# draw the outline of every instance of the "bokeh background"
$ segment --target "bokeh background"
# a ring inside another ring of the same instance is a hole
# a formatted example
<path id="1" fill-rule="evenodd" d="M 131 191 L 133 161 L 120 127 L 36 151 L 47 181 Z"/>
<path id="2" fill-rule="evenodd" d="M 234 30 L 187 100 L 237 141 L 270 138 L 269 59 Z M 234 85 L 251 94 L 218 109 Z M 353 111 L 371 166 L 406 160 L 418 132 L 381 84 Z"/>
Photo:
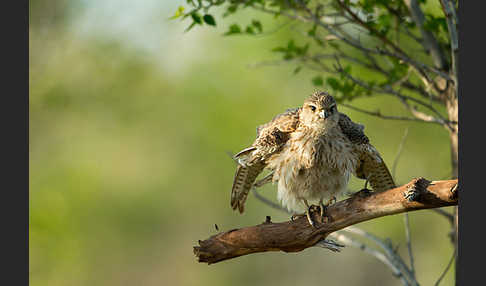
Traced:
<path id="1" fill-rule="evenodd" d="M 222 230 L 261 223 L 268 214 L 275 221 L 288 220 L 288 215 L 268 207 L 251 195 L 247 202 L 247 211 L 242 215 L 232 211 L 228 203 L 235 165 L 228 154 L 236 152 L 252 143 L 256 127 L 288 108 L 299 106 L 305 97 L 316 90 L 310 79 L 318 73 L 304 70 L 294 76 L 294 65 L 268 65 L 260 63 L 277 58 L 271 49 L 287 41 L 294 31 L 291 25 L 261 14 L 246 12 L 230 19 L 221 20 L 222 11 L 216 13 L 217 27 L 203 26 L 184 33 L 189 23 L 169 19 L 184 1 L 145 0 L 141 1 L 116 0 L 50 1 L 30 0 L 29 51 L 30 213 L 29 220 L 30 282 L 32 286 L 84 285 L 402 285 L 384 265 L 357 249 L 347 247 L 339 254 L 315 247 L 295 254 L 278 253 L 255 254 L 209 266 L 196 262 L 192 248 L 198 241 L 216 233 L 214 223 Z M 343 107 L 341 111 L 365 125 L 367 134 L 391 167 L 405 130 L 410 128 L 396 171 L 397 182 L 404 183 L 417 176 L 438 180 L 448 178 L 451 172 L 448 135 L 442 127 L 420 123 L 382 120 L 358 113 Z M 448 237 L 449 223 L 433 211 L 410 212 L 412 240 L 418 279 L 424 286 L 433 284 L 446 266 L 453 249 Z M 357 225 L 383 238 L 390 238 L 406 258 L 403 214 L 378 219 Z M 265 33 L 261 36 L 221 36 L 233 22 L 248 22 L 248 17 L 259 19 L 264 25 Z M 398 102 L 387 97 L 380 96 L 353 102 L 357 106 L 368 109 L 380 109 L 389 114 L 405 114 Z M 266 186 L 261 192 L 272 201 L 276 199 L 276 186 Z M 453 268 L 442 281 L 442 285 L 453 285 Z M 362 187 L 363 181 L 353 180 L 349 188 L 356 191 Z"/>

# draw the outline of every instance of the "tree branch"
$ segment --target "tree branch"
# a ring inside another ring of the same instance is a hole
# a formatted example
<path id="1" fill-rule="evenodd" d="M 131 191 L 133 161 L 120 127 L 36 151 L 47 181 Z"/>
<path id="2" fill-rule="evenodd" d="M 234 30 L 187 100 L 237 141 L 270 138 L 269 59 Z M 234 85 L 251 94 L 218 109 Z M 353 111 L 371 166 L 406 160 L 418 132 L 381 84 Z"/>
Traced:
<path id="1" fill-rule="evenodd" d="M 451 51 L 452 70 L 454 83 L 455 84 L 456 96 L 458 96 L 458 61 L 457 63 L 458 55 L 458 40 L 457 27 L 456 25 L 458 21 L 457 16 L 455 12 L 454 4 L 449 0 L 440 0 L 442 8 L 446 17 L 446 20 L 450 37 Z"/>
<path id="2" fill-rule="evenodd" d="M 442 123 L 435 121 L 424 120 L 416 117 L 398 116 L 388 115 L 384 115 L 379 111 L 381 110 L 371 111 L 362 109 L 345 103 L 340 103 L 340 105 L 359 112 L 369 115 L 388 120 L 397 120 L 410 121 L 414 121 L 426 123 L 432 123 L 442 125 Z"/>
<path id="3" fill-rule="evenodd" d="M 401 281 L 403 285 L 407 286 L 411 284 L 407 281 L 407 278 L 405 278 L 403 273 L 393 260 L 393 259 L 387 256 L 387 255 L 380 251 L 370 247 L 363 243 L 357 240 L 343 234 L 339 231 L 330 235 L 331 236 L 340 242 L 345 244 L 359 249 L 368 254 L 373 256 L 380 261 L 390 268 L 394 276 L 398 277 Z"/>
<path id="4" fill-rule="evenodd" d="M 325 217 L 329 219 L 325 224 L 318 215 L 314 219 L 317 223 L 315 228 L 310 225 L 304 216 L 292 221 L 273 223 L 268 220 L 260 225 L 235 229 L 217 234 L 203 241 L 199 241 L 199 246 L 194 246 L 194 253 L 200 262 L 211 264 L 248 254 L 261 252 L 272 251 L 297 252 L 313 246 L 333 232 L 361 222 L 384 216 L 416 210 L 442 207 L 446 206 L 457 205 L 459 188 L 457 188 L 458 180 L 432 181 L 421 178 L 413 180 L 406 185 L 385 191 L 366 195 L 356 195 L 348 199 L 335 203 L 327 208 Z"/>
<path id="5" fill-rule="evenodd" d="M 424 44 L 430 52 L 434 62 L 435 67 L 439 69 L 443 69 L 447 67 L 447 63 L 443 52 L 440 48 L 437 40 L 432 33 L 431 33 L 424 28 L 425 17 L 417 1 L 415 0 L 406 0 L 404 1 L 408 8 L 414 21 L 419 28 L 421 33 L 424 40 Z"/>

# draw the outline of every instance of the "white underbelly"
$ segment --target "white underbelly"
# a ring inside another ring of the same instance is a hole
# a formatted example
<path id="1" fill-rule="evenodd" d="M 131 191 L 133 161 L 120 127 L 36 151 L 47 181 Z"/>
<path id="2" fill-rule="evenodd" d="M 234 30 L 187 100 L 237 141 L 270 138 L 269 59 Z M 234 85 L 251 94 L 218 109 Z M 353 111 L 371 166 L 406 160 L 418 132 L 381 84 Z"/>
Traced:
<path id="1" fill-rule="evenodd" d="M 278 181 L 278 192 L 277 197 L 281 204 L 289 210 L 296 212 L 305 210 L 305 205 L 302 200 L 306 199 L 310 204 L 316 204 L 321 199 L 325 202 L 334 196 L 338 196 L 345 192 L 350 178 L 350 172 L 345 170 L 343 171 L 335 169 L 325 168 L 314 168 L 308 169 L 295 176 L 292 175 L 292 169 L 284 166 L 279 172 L 285 176 L 281 176 Z"/>
<path id="2" fill-rule="evenodd" d="M 316 144 L 312 145 L 310 141 L 304 141 L 304 144 L 296 143 L 292 143 L 286 146 L 278 156 L 271 160 L 269 167 L 274 170 L 274 182 L 278 182 L 278 198 L 282 205 L 291 211 L 295 212 L 299 212 L 305 209 L 304 199 L 311 203 L 316 203 L 321 199 L 325 202 L 334 196 L 338 196 L 346 191 L 350 176 L 355 171 L 358 160 L 358 156 L 351 144 L 343 143 L 337 143 L 336 140 L 329 142 L 321 140 Z"/>

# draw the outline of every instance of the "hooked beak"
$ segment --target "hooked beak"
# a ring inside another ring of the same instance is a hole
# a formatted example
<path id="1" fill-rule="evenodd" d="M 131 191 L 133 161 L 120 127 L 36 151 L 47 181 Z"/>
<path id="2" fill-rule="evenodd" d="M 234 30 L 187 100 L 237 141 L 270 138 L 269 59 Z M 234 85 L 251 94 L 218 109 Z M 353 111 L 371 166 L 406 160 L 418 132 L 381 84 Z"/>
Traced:
<path id="1" fill-rule="evenodd" d="M 328 118 L 330 114 L 330 113 L 324 110 L 323 109 L 320 113 L 319 111 L 319 116 L 324 119 Z"/>

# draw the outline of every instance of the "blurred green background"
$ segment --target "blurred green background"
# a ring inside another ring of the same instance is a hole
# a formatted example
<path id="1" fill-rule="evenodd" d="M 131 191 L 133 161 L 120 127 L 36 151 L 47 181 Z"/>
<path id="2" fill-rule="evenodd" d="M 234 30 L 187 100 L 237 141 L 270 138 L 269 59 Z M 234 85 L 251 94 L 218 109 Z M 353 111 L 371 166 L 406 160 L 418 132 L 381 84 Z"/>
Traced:
<path id="1" fill-rule="evenodd" d="M 167 19 L 186 1 L 145 0 L 141 1 L 70 1 L 30 1 L 29 109 L 30 199 L 29 236 L 31 285 L 315 285 L 402 285 L 384 265 L 359 250 L 348 247 L 338 254 L 314 247 L 295 254 L 277 253 L 254 254 L 209 266 L 197 263 L 192 250 L 198 239 L 204 239 L 216 233 L 215 222 L 221 230 L 260 223 L 269 214 L 274 221 L 288 220 L 288 215 L 272 209 L 250 195 L 244 215 L 230 210 L 229 198 L 235 165 L 227 153 L 236 152 L 252 143 L 256 127 L 288 108 L 299 106 L 315 88 L 309 79 L 318 73 L 304 70 L 293 76 L 294 65 L 267 66 L 256 63 L 277 58 L 270 50 L 286 41 L 293 31 L 291 25 L 276 29 L 286 21 L 248 12 L 233 20 L 248 21 L 247 16 L 261 19 L 268 34 L 255 37 L 222 35 L 233 21 L 221 21 L 221 13 L 215 13 L 218 27 L 197 27 L 187 33 L 182 33 L 189 23 Z M 383 120 L 357 113 L 343 107 L 341 111 L 365 125 L 367 134 L 391 167 L 406 127 L 410 130 L 396 172 L 398 183 L 404 183 L 417 176 L 438 180 L 447 178 L 451 173 L 448 136 L 442 127 L 417 123 Z M 448 222 L 430 210 L 410 213 L 413 248 L 418 279 L 424 286 L 433 284 L 445 267 L 453 250 L 447 235 L 450 229 Z M 402 214 L 378 219 L 357 225 L 383 238 L 390 237 L 402 255 L 407 256 Z M 404 114 L 399 102 L 387 97 L 380 96 L 353 102 L 357 106 L 373 110 L 378 108 L 389 114 Z M 268 198 L 276 200 L 276 186 L 266 186 L 262 192 Z M 453 285 L 453 270 L 447 274 L 441 285 Z M 363 181 L 353 180 L 349 188 L 357 190 L 362 187 Z"/>

